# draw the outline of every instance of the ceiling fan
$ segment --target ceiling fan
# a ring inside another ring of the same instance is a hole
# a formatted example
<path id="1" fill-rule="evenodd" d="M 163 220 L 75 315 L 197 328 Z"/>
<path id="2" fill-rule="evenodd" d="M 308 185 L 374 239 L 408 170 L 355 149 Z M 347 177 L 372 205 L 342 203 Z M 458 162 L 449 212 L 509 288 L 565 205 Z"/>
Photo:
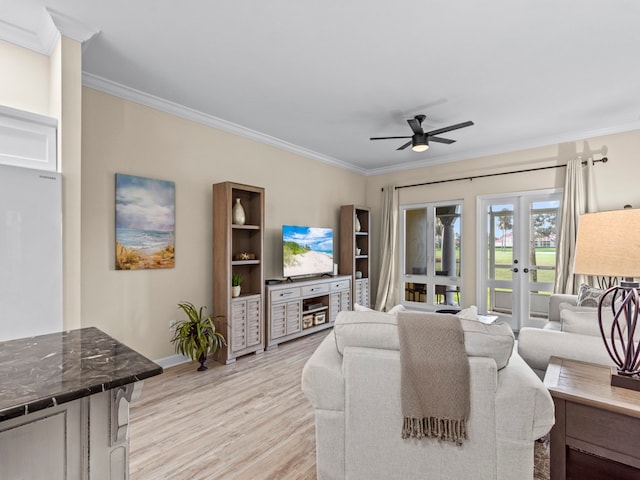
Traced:
<path id="1" fill-rule="evenodd" d="M 373 137 L 369 140 L 403 139 L 410 138 L 410 141 L 397 148 L 397 150 L 403 150 L 412 144 L 412 150 L 418 152 L 426 151 L 429 147 L 429 141 L 447 144 L 453 144 L 455 140 L 439 137 L 437 135 L 454 130 L 474 125 L 473 121 L 468 121 L 453 125 L 425 132 L 421 126 L 426 117 L 425 115 L 416 115 L 414 118 L 406 120 L 413 131 L 413 135 L 407 136 Z"/>

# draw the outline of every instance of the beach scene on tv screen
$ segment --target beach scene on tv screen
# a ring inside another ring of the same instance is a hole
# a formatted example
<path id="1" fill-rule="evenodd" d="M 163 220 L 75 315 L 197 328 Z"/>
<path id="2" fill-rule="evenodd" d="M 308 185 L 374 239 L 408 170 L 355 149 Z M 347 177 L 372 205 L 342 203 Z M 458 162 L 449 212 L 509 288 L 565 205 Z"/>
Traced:
<path id="1" fill-rule="evenodd" d="M 329 228 L 324 228 L 293 226 L 283 226 L 283 276 L 288 277 L 326 273 L 333 272 L 333 230 Z"/>

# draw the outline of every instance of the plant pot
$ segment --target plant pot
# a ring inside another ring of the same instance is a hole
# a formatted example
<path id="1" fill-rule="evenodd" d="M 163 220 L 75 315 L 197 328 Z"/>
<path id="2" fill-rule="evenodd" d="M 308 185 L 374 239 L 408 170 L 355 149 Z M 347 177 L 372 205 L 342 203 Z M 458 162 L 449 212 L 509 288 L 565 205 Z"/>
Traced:
<path id="1" fill-rule="evenodd" d="M 235 298 L 239 296 L 241 292 L 241 286 L 232 286 L 232 297 Z"/>
<path id="2" fill-rule="evenodd" d="M 198 360 L 200 363 L 200 365 L 197 371 L 204 371 L 208 369 L 204 364 L 206 362 L 207 356 L 203 354 L 201 354 Z"/>

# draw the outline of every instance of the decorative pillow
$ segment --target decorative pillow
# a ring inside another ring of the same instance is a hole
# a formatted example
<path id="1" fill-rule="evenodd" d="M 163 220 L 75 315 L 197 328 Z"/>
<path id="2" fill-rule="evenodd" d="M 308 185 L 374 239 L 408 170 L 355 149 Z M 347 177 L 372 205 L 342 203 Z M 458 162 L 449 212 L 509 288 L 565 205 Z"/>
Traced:
<path id="1" fill-rule="evenodd" d="M 390 309 L 387 313 L 392 315 L 396 315 L 398 312 L 406 310 L 405 309 L 405 307 L 403 305 L 399 304 Z"/>
<path id="2" fill-rule="evenodd" d="M 469 307 L 460 311 L 456 314 L 455 315 L 461 318 L 472 320 L 479 320 L 477 310 L 477 306 L 473 305 Z"/>
<path id="3" fill-rule="evenodd" d="M 370 311 L 368 312 L 374 311 L 373 309 L 366 307 L 357 303 L 354 303 L 354 311 Z"/>
<path id="4" fill-rule="evenodd" d="M 579 289 L 577 301 L 577 306 L 598 307 L 598 303 L 601 296 L 604 292 L 604 290 L 598 288 L 592 287 L 586 284 L 581 284 Z M 608 296 L 603 303 L 603 306 L 611 306 L 611 296 Z"/>
<path id="5" fill-rule="evenodd" d="M 459 318 L 464 332 L 465 348 L 468 356 L 476 356 L 493 358 L 496 362 L 498 370 L 504 368 L 508 363 L 514 348 L 515 340 L 513 332 L 508 323 L 500 323 L 486 324 L 476 319 L 472 320 L 465 318 Z"/>
<path id="6" fill-rule="evenodd" d="M 404 305 L 398 304 L 390 309 L 389 311 L 383 313 L 385 313 L 393 315 L 395 315 L 400 311 L 404 311 L 405 309 Z M 356 303 L 354 303 L 354 310 L 357 311 L 370 311 L 368 312 L 374 311 L 378 311 Z"/>

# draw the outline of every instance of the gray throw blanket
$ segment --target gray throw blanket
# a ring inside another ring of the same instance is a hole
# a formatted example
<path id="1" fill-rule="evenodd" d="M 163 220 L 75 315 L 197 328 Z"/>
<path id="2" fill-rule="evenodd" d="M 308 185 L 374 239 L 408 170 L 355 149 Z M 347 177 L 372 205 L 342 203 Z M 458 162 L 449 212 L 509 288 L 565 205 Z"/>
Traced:
<path id="1" fill-rule="evenodd" d="M 398 312 L 398 328 L 400 344 L 401 374 L 401 397 L 403 418 L 402 439 L 430 437 L 453 442 L 460 446 L 467 437 L 466 425 L 470 409 L 470 370 L 464 344 L 464 335 L 459 318 L 453 315 Z"/>

